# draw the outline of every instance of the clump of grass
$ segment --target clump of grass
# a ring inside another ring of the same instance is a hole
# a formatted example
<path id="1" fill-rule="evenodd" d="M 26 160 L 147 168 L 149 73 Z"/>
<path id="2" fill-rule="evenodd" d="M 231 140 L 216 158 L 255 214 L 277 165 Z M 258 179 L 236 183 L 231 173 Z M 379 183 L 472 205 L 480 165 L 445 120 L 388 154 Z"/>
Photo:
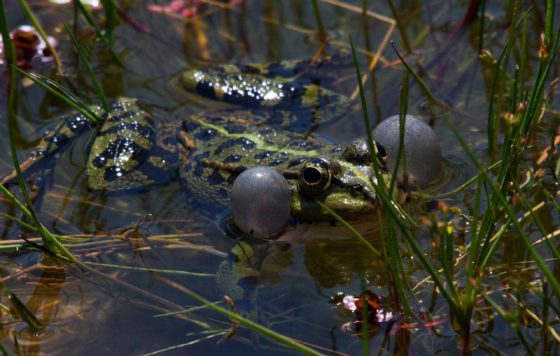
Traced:
<path id="1" fill-rule="evenodd" d="M 457 291 L 451 286 L 449 290 L 439 276 L 435 267 L 428 259 L 416 241 L 408 224 L 402 219 L 402 215 L 395 202 L 392 197 L 393 192 L 389 191 L 384 182 L 377 159 L 377 153 L 372 134 L 364 91 L 360 80 L 358 80 L 359 89 L 364 119 L 364 123 L 372 162 L 377 176 L 378 185 L 377 189 L 378 196 L 386 212 L 387 224 L 389 232 L 400 232 L 410 246 L 416 254 L 431 277 L 450 306 L 454 306 L 458 313 L 458 318 L 464 319 L 462 311 L 459 309 L 460 301 Z M 408 298 L 405 286 L 399 281 L 403 281 L 402 267 L 399 262 L 400 258 L 397 245 L 391 245 L 398 239 L 397 234 L 389 234 L 387 238 L 390 248 L 389 252 L 391 257 L 388 265 L 391 269 L 393 274 L 393 282 L 397 284 L 402 303 L 409 304 L 404 301 Z M 361 78 L 360 70 L 352 40 L 350 38 L 350 43 L 353 50 L 353 55 L 356 67 L 357 77 Z M 401 152 L 404 152 L 404 148 L 400 147 Z"/>
<path id="2" fill-rule="evenodd" d="M 16 83 L 17 79 L 16 74 L 16 58 L 15 49 L 11 40 L 10 33 L 4 10 L 3 0 L 0 0 L 0 30 L 3 40 L 5 55 L 8 66 L 8 95 L 7 116 L 10 144 L 10 150 L 19 185 L 27 207 L 22 204 L 2 185 L 0 185 L 0 190 L 31 220 L 43 239 L 44 245 L 54 255 L 59 256 L 68 261 L 77 262 L 76 258 L 66 249 L 54 235 L 50 233 L 46 227 L 40 222 L 35 211 L 25 183 L 21 171 L 14 139 L 15 135 L 15 109 Z"/>
<path id="3" fill-rule="evenodd" d="M 527 251 L 545 279 L 543 285 L 550 286 L 554 295 L 560 298 L 560 285 L 557 277 L 548 266 L 543 255 L 535 249 L 524 225 L 529 222 L 535 226 L 543 236 L 547 236 L 546 229 L 535 212 L 541 205 L 532 205 L 523 197 L 521 206 L 527 211 L 521 220 L 512 207 L 511 184 L 518 191 L 514 194 L 523 196 L 517 176 L 518 164 L 527 144 L 526 139 L 537 123 L 535 119 L 543 106 L 543 91 L 558 50 L 560 31 L 556 34 L 551 30 L 554 10 L 554 3 L 549 1 L 546 8 L 547 21 L 541 47 L 541 61 L 532 89 L 524 88 L 527 59 L 523 56 L 513 75 L 509 76 L 505 68 L 509 58 L 509 49 L 516 38 L 515 34 L 522 25 L 525 30 L 526 18 L 531 9 L 521 14 L 518 6 L 514 13 L 515 23 L 497 62 L 490 98 L 491 102 L 488 117 L 488 137 L 491 148 L 491 154 L 495 154 L 498 127 L 494 112 L 495 108 L 497 82 L 511 80 L 509 105 L 505 107 L 498 105 L 498 112 L 508 108 L 517 116 L 506 129 L 502 152 L 494 168 L 498 167 L 498 174 L 494 177 L 482 165 L 456 128 L 448 115 L 443 118 L 477 169 L 479 173 L 459 189 L 474 185 L 474 202 L 470 221 L 473 225 L 470 230 L 471 238 L 467 248 L 466 270 L 455 270 L 456 250 L 454 243 L 457 233 L 449 221 L 454 211 L 441 203 L 439 216 L 432 213 L 430 218 L 424 220 L 436 243 L 438 267 L 416 243 L 408 226 L 398 219 L 390 193 L 393 185 L 386 187 L 379 178 L 378 195 L 387 213 L 387 225 L 389 254 L 386 261 L 393 274 L 393 282 L 399 281 L 399 245 L 395 241 L 402 237 L 415 254 L 442 296 L 446 300 L 463 339 L 462 348 L 465 353 L 470 346 L 470 323 L 477 300 L 484 298 L 495 311 L 506 320 L 517 334 L 528 352 L 532 353 L 533 349 L 523 334 L 519 322 L 519 312 L 507 312 L 490 297 L 483 282 L 489 275 L 492 259 L 504 237 L 513 233 Z M 392 44 L 399 59 L 408 72 L 416 81 L 429 100 L 436 105 L 445 105 L 436 98 L 425 81 L 417 74 Z M 364 123 L 374 167 L 378 170 L 372 138 L 366 102 L 361 84 L 358 80 Z M 400 114 L 401 118 L 406 112 L 406 78 L 402 85 Z M 397 283 L 397 287 L 401 300 L 412 294 L 405 283 Z M 560 260 L 557 248 L 545 237 L 548 250 L 556 260 Z M 559 211 L 554 197 L 548 192 L 548 202 Z M 457 272 L 465 273 L 464 284 L 456 280 Z M 359 67 L 353 49 L 357 75 L 360 79 Z M 526 34 L 521 39 L 524 53 L 526 49 Z M 518 103 L 525 100 L 524 107 L 517 113 Z M 401 128 L 401 151 L 403 133 Z M 489 206 L 485 209 L 483 202 Z M 544 328 L 542 332 L 550 332 Z"/>
<path id="4" fill-rule="evenodd" d="M 477 300 L 482 297 L 506 320 L 517 333 L 528 352 L 533 352 L 528 342 L 521 332 L 518 320 L 505 311 L 489 297 L 483 285 L 484 277 L 488 275 L 491 260 L 507 231 L 512 230 L 530 255 L 557 297 L 560 297 L 560 285 L 557 277 L 549 268 L 544 258 L 534 247 L 525 230 L 511 206 L 513 198 L 506 187 L 512 184 L 517 187 L 517 165 L 520 157 L 525 148 L 525 141 L 536 116 L 542 105 L 542 93 L 558 48 L 559 33 L 553 39 L 546 51 L 550 56 L 541 60 L 540 66 L 524 110 L 513 124 L 505 138 L 501 155 L 498 175 L 494 178 L 486 171 L 456 128 L 449 116 L 443 117 L 479 172 L 476 182 L 474 210 L 472 217 L 471 241 L 469 245 L 464 289 L 457 290 L 453 265 L 453 247 L 454 231 L 447 222 L 446 209 L 442 210 L 443 216 L 431 222 L 433 236 L 437 236 L 440 248 L 439 257 L 443 272 L 449 292 L 449 297 L 445 297 L 463 333 L 463 351 L 468 349 L 470 334 L 470 319 Z M 526 218 L 539 228 L 542 234 L 547 235 L 545 230 L 531 206 L 522 198 L 524 207 L 528 212 Z M 404 59 L 399 55 L 403 64 L 433 101 L 435 98 L 428 86 L 414 72 Z M 489 141 L 495 146 L 496 124 L 491 120 L 493 105 L 489 106 Z M 497 64 L 498 69 L 506 54 L 514 37 L 508 39 Z M 518 82 L 513 80 L 512 98 L 522 97 L 516 93 Z M 504 72 L 496 69 L 493 88 L 493 93 L 497 81 Z M 483 212 L 481 204 L 483 191 L 489 208 Z M 422 263 L 428 272 L 434 268 L 429 262 L 421 259 Z M 558 251 L 550 243 L 549 250 L 558 259 Z M 527 11 L 513 28 L 524 22 Z M 430 273 L 435 284 L 439 286 L 438 277 Z M 491 101 L 496 100 L 492 94 Z M 519 78 L 517 71 L 514 77 Z M 520 190 L 517 194 L 524 194 Z"/>

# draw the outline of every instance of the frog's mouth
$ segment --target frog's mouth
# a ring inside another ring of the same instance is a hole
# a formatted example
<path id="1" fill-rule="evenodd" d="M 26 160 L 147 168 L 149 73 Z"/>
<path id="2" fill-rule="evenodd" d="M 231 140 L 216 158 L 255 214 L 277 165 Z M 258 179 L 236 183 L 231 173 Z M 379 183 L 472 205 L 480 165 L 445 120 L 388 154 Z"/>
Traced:
<path id="1" fill-rule="evenodd" d="M 374 189 L 374 185 L 368 186 L 361 184 L 346 184 L 338 180 L 333 180 L 331 188 L 326 191 L 322 194 L 317 196 L 311 196 L 302 194 L 296 189 L 292 191 L 291 213 L 295 217 L 310 221 L 326 221 L 334 219 L 333 215 L 326 209 L 322 205 L 326 206 L 344 219 L 355 220 L 365 215 L 373 213 L 378 206 L 378 202 L 377 195 Z"/>

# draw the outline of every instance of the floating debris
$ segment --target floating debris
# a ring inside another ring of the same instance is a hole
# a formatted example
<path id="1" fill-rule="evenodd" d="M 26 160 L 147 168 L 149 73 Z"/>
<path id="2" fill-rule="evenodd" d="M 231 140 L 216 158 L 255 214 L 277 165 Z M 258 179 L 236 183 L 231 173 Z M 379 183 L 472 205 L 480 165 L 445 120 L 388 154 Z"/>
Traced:
<path id="1" fill-rule="evenodd" d="M 364 320 L 367 320 L 368 337 L 372 338 L 379 332 L 381 324 L 386 323 L 390 335 L 394 335 L 403 330 L 410 331 L 417 331 L 421 329 L 432 329 L 447 322 L 448 317 L 437 317 L 435 318 L 424 311 L 418 311 L 416 315 L 416 320 L 412 322 L 406 322 L 407 318 L 400 312 L 391 312 L 384 307 L 384 298 L 370 291 L 366 291 L 361 295 L 357 296 L 351 295 L 346 295 L 342 293 L 336 295 L 331 298 L 331 303 L 339 307 L 354 314 L 353 320 L 342 324 L 340 328 L 343 332 L 351 332 L 353 329 L 357 335 L 361 337 L 364 329 Z M 364 318 L 364 310 L 367 310 L 367 318 Z M 364 306 L 364 301 L 367 309 Z"/>
<path id="2" fill-rule="evenodd" d="M 98 0 L 81 0 L 80 2 L 84 5 L 94 8 L 100 8 L 102 3 Z M 73 2 L 73 0 L 49 0 L 49 2 L 58 5 L 64 5 L 69 4 Z"/>
<path id="3" fill-rule="evenodd" d="M 379 329 L 380 323 L 395 321 L 397 316 L 383 307 L 384 299 L 371 291 L 367 291 L 361 295 L 357 296 L 340 294 L 332 298 L 331 303 L 341 306 L 346 310 L 352 312 L 355 316 L 354 320 L 343 324 L 341 328 L 344 332 L 354 330 L 358 335 L 362 335 L 364 316 L 364 310 L 367 310 L 368 336 L 372 337 L 376 335 Z M 364 302 L 366 303 L 364 308 Z"/>
<path id="4" fill-rule="evenodd" d="M 52 55 L 46 44 L 39 35 L 33 26 L 26 25 L 22 25 L 11 31 L 10 35 L 16 51 L 17 66 L 21 68 L 27 69 L 39 64 L 50 63 L 53 59 Z M 1 37 L 0 40 L 0 65 L 5 65 L 4 54 L 4 47 Z M 58 42 L 55 38 L 49 36 L 48 40 L 53 47 L 57 46 Z"/>

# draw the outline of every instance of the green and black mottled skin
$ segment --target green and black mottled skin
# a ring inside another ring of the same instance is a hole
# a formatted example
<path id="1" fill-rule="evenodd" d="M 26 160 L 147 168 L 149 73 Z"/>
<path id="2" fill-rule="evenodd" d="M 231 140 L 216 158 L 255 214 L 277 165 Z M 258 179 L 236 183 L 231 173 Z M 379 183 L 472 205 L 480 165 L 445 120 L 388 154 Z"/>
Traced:
<path id="1" fill-rule="evenodd" d="M 314 78 L 316 67 L 311 67 L 309 62 L 282 62 L 268 65 L 219 66 L 187 71 L 181 74 L 179 81 L 185 89 L 214 99 L 240 105 L 244 108 L 191 115 L 178 111 L 170 122 L 157 121 L 136 99 L 120 97 L 112 102 L 108 113 L 103 113 L 100 107 L 89 108 L 103 120 L 91 148 L 87 161 L 88 185 L 90 189 L 111 192 L 132 190 L 166 182 L 177 177 L 191 195 L 218 205 L 228 206 L 230 190 L 234 180 L 244 170 L 257 165 L 274 167 L 287 179 L 292 189 L 291 210 L 294 216 L 307 220 L 332 220 L 332 216 L 318 205 L 316 199 L 346 218 L 353 218 L 373 212 L 377 208 L 376 179 L 364 141 L 357 141 L 346 147 L 322 142 L 299 131 L 307 132 L 317 121 L 328 121 L 346 111 L 348 104 L 345 97 L 319 86 Z M 22 166 L 23 171 L 40 171 L 42 161 L 52 157 L 72 140 L 95 126 L 88 119 L 78 114 L 71 114 L 62 118 L 58 128 L 47 133 Z M 383 169 L 380 177 L 388 183 L 391 175 Z M 383 152 L 378 148 L 379 165 L 383 168 Z M 16 177 L 13 173 L 2 181 L 9 184 Z"/>

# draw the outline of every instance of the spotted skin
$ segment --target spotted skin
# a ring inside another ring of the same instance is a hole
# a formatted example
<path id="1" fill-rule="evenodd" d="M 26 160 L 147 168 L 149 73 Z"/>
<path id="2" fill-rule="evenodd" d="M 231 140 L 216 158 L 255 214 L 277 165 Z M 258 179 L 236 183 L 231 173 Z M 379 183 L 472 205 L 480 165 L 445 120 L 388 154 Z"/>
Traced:
<path id="1" fill-rule="evenodd" d="M 323 87 L 318 76 L 314 75 L 314 69 L 344 62 L 348 63 L 348 59 L 343 60 L 338 56 L 313 64 L 309 61 L 285 61 L 262 65 L 237 65 L 233 64 L 214 66 L 185 71 L 179 76 L 179 82 L 183 89 L 207 98 L 254 109 L 269 109 L 279 111 L 291 111 L 298 119 L 289 119 L 293 123 L 298 123 L 288 128 L 292 131 L 307 132 L 319 124 L 326 124 L 334 121 L 346 113 L 349 108 L 349 102 L 347 98 Z M 284 121 L 287 115 L 271 117 L 270 122 L 277 121 Z"/>
<path id="2" fill-rule="evenodd" d="M 301 86 L 301 80 L 291 82 L 284 78 L 256 72 L 288 72 L 288 65 L 265 68 L 257 66 L 246 66 L 241 70 L 236 66 L 215 67 L 197 71 L 205 73 L 206 83 L 202 79 L 194 83 L 196 91 L 208 83 L 221 83 L 227 79 L 208 74 L 215 72 L 226 73 L 233 80 L 227 85 L 236 86 L 243 82 L 262 89 L 276 87 L 286 93 L 298 92 L 303 95 L 287 98 L 288 94 L 267 103 L 247 92 L 249 85 L 230 94 L 216 92 L 215 84 L 212 95 L 249 106 L 249 110 L 231 110 L 191 115 L 187 109 L 178 110 L 170 121 L 157 120 L 133 98 L 119 98 L 111 102 L 109 113 L 102 113 L 100 106 L 91 108 L 102 121 L 88 155 L 86 170 L 89 188 L 109 192 L 125 191 L 165 183 L 177 177 L 191 196 L 223 206 L 228 206 L 230 190 L 235 179 L 244 170 L 258 165 L 275 167 L 287 180 L 292 190 L 291 211 L 294 216 L 309 220 L 332 220 L 331 215 L 316 202 L 321 202 L 345 218 L 352 218 L 371 213 L 377 208 L 376 188 L 379 177 L 388 183 L 391 175 L 384 169 L 383 154 L 379 155 L 380 176 L 375 175 L 365 143 L 357 141 L 347 146 L 327 144 L 305 133 L 298 132 L 302 112 L 312 112 L 314 107 L 324 110 L 325 102 L 334 98 L 333 103 L 344 106 L 347 100 L 316 85 Z M 31 171 L 39 167 L 41 162 L 67 147 L 69 142 L 96 126 L 79 114 L 64 116 L 59 127 L 47 133 L 22 166 L 24 171 Z M 323 167 L 329 174 L 328 185 L 320 190 L 311 192 L 302 181 L 305 169 L 309 164 Z M 1 182 L 6 185 L 15 179 L 12 173 Z M 304 72 L 303 67 L 292 64 L 292 72 Z M 183 76 L 193 76 L 193 70 Z"/>
<path id="3" fill-rule="evenodd" d="M 185 116 L 180 112 L 176 113 L 173 125 L 186 137 L 194 137 L 195 145 L 189 145 L 179 142 L 186 158 L 179 163 L 180 181 L 194 195 L 201 199 L 225 206 L 229 206 L 229 192 L 236 177 L 246 169 L 255 166 L 271 166 L 278 170 L 287 178 L 292 190 L 292 215 L 308 220 L 329 220 L 333 217 L 316 203 L 317 199 L 344 217 L 351 218 L 373 212 L 377 206 L 376 181 L 374 170 L 370 161 L 364 162 L 364 157 L 356 153 L 355 143 L 345 147 L 341 145 L 328 144 L 300 133 L 271 128 L 266 124 L 267 118 L 249 110 L 215 112 L 210 118 L 204 114 Z M 314 159 L 324 160 L 331 163 L 332 185 L 320 194 L 311 196 L 301 191 L 298 179 L 305 163 Z M 382 179 L 388 184 L 390 176 L 384 168 L 383 158 L 380 154 L 379 161 Z M 246 127 L 243 133 L 234 128 L 234 124 Z"/>

